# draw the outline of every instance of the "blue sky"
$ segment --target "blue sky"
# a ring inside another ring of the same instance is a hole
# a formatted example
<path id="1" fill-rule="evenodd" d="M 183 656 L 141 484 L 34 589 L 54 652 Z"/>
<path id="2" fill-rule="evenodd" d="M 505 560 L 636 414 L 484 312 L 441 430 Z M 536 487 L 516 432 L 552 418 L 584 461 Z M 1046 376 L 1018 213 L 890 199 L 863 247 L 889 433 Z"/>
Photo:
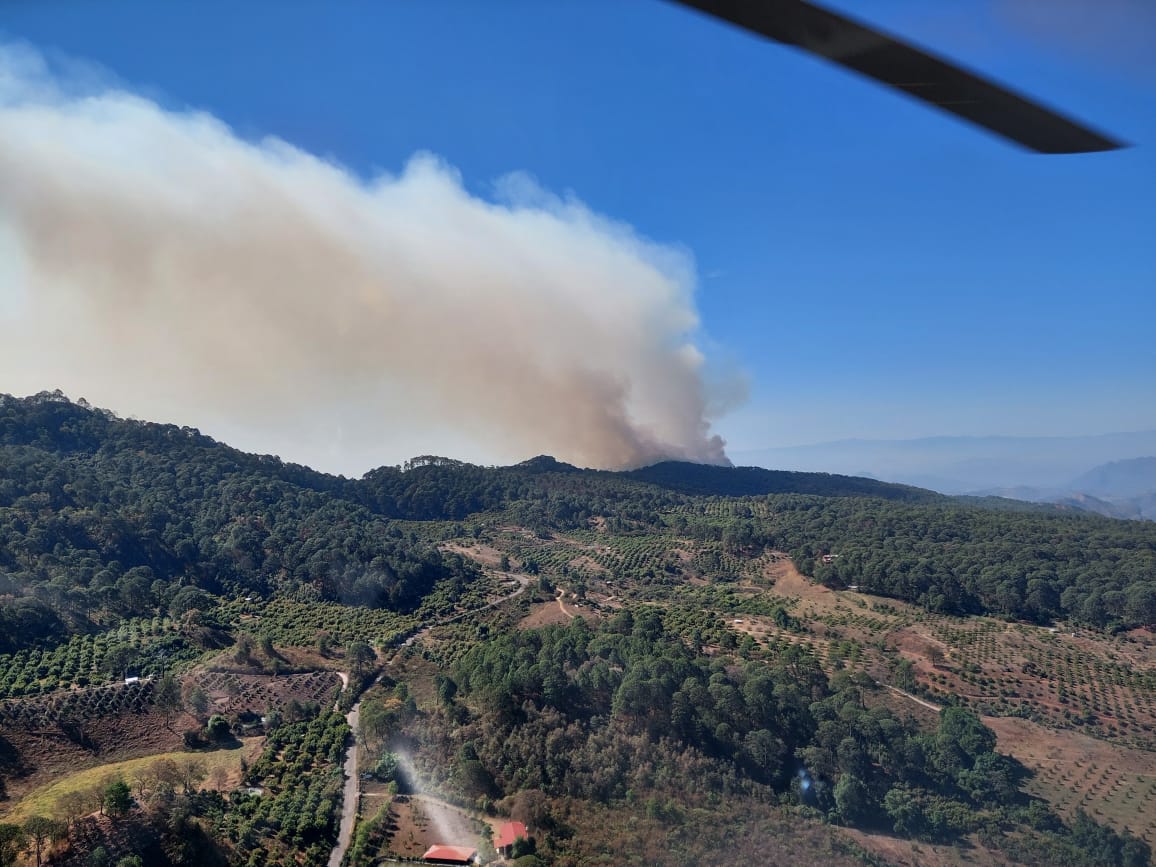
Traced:
<path id="1" fill-rule="evenodd" d="M 1081 23 L 1078 2 L 1045 29 L 1024 11 L 1032 1 L 830 3 L 944 53 L 1134 144 L 1128 151 L 1086 156 L 1037 157 L 793 51 L 769 44 L 667 2 L 510 2 L 495 3 L 6 3 L 0 10 L 0 34 L 47 51 L 89 61 L 170 107 L 208 110 L 247 138 L 275 135 L 363 174 L 397 170 L 417 151 L 433 151 L 461 171 L 467 189 L 489 197 L 496 177 L 526 170 L 552 191 L 567 192 L 652 239 L 689 249 L 698 265 L 698 308 L 711 364 L 745 373 L 750 397 L 715 426 L 736 449 L 857 437 L 911 437 L 938 434 L 1078 434 L 1156 428 L 1156 111 L 1156 62 L 1142 57 L 1156 21 L 1150 13 L 1110 14 L 1102 33 Z"/>

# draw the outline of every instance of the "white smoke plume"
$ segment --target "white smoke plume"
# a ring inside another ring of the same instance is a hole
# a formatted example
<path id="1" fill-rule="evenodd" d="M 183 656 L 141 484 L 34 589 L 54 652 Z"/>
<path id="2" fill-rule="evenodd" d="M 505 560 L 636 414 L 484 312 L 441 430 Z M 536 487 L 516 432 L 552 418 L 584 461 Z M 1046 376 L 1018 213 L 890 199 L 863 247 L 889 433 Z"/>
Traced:
<path id="1" fill-rule="evenodd" d="M 381 462 L 465 442 L 489 458 L 518 459 L 545 452 L 584 466 L 624 468 L 667 458 L 726 463 L 723 441 L 711 433 L 703 353 L 695 346 L 694 266 L 685 252 L 651 242 L 572 199 L 550 196 L 525 177 L 505 179 L 494 202 L 472 196 L 454 170 L 431 155 L 416 155 L 400 174 L 363 178 L 279 140 L 245 141 L 207 113 L 170 110 L 123 89 L 62 81 L 30 50 L 5 47 L 0 59 L 0 393 L 57 388 L 121 412 L 193 425 L 216 418 L 274 444 L 303 447 L 315 463 Z"/>

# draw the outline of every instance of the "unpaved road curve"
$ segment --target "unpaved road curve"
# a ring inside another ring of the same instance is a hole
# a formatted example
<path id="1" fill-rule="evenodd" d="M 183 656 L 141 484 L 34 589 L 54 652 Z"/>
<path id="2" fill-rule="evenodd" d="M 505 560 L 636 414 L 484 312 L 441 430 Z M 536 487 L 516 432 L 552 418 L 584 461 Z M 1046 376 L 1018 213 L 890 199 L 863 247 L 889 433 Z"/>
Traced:
<path id="1" fill-rule="evenodd" d="M 563 615 L 572 620 L 576 617 L 576 615 L 567 610 L 564 603 L 565 591 L 561 588 L 557 588 L 557 603 L 560 610 Z"/>

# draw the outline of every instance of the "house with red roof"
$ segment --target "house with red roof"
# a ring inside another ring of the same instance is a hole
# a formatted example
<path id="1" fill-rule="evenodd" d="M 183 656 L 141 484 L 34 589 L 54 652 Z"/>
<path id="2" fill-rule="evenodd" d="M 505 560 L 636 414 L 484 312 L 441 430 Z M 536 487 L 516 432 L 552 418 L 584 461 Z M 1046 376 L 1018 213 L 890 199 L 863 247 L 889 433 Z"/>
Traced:
<path id="1" fill-rule="evenodd" d="M 517 839 L 530 840 L 526 826 L 520 822 L 507 822 L 501 826 L 498 833 L 493 842 L 495 848 L 502 856 L 507 858 L 511 857 L 514 843 Z"/>
<path id="2" fill-rule="evenodd" d="M 430 864 L 449 865 L 470 865 L 478 862 L 478 854 L 475 848 L 469 847 L 435 844 L 428 849 L 423 856 L 423 861 Z"/>

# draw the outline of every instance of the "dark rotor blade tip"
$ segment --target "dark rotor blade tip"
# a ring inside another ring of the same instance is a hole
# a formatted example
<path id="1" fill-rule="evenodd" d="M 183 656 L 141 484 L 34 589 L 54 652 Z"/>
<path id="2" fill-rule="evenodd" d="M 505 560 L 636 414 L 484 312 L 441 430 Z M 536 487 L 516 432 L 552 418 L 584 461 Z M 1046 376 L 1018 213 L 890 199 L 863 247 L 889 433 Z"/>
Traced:
<path id="1" fill-rule="evenodd" d="M 865 25 L 804 0 L 674 0 L 772 40 L 803 49 L 1037 152 L 1053 154 L 1104 152 L 1127 146 L 962 67 Z"/>

